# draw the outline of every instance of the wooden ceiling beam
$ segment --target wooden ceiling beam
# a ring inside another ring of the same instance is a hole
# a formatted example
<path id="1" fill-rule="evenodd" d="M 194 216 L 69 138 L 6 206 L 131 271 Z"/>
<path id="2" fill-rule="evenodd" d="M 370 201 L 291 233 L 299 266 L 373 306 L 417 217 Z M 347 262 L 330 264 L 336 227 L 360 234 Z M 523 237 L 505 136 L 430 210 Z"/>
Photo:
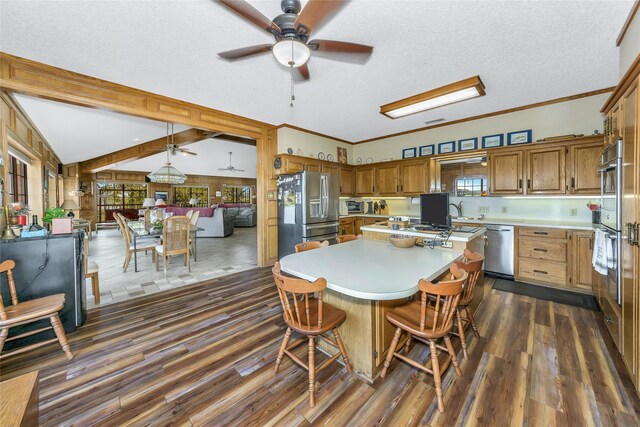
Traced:
<path id="1" fill-rule="evenodd" d="M 167 136 L 162 137 L 104 155 L 87 160 L 80 163 L 80 169 L 81 173 L 94 173 L 114 167 L 118 164 L 135 160 L 151 156 L 160 153 L 166 150 L 167 142 Z M 210 138 L 210 132 L 192 128 L 190 129 L 173 134 L 173 143 L 179 146 L 185 145 L 201 141 Z"/>
<path id="2" fill-rule="evenodd" d="M 218 133 L 211 136 L 212 139 L 229 141 L 233 142 L 247 145 L 256 146 L 256 140 L 251 138 L 247 138 L 234 135 L 226 134 L 222 133 Z"/>

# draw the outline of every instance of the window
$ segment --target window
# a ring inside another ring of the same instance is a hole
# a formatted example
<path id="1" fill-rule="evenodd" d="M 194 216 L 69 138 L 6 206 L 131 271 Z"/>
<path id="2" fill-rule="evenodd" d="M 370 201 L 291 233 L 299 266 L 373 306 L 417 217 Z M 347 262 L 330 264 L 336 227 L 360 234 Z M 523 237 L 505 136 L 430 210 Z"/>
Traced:
<path id="1" fill-rule="evenodd" d="M 9 154 L 8 159 L 8 193 L 10 202 L 18 202 L 24 204 L 28 204 L 28 186 L 27 171 L 28 165 L 15 157 Z"/>
<path id="2" fill-rule="evenodd" d="M 209 201 L 208 187 L 177 186 L 174 189 L 174 204 L 184 207 L 192 205 L 188 202 L 193 198 L 197 198 L 198 202 L 195 206 L 200 207 L 208 207 Z"/>
<path id="3" fill-rule="evenodd" d="M 138 210 L 142 209 L 142 205 L 147 194 L 147 188 L 146 184 L 130 184 L 108 183 L 97 183 L 98 203 L 98 218 L 99 222 L 110 222 L 115 221 L 112 213 L 119 212 L 129 219 L 138 219 Z"/>
<path id="4" fill-rule="evenodd" d="M 455 195 L 459 197 L 464 196 L 479 196 L 486 195 L 486 180 L 483 178 L 458 178 L 456 181 Z"/>
<path id="5" fill-rule="evenodd" d="M 224 185 L 223 192 L 223 199 L 225 203 L 251 203 L 251 186 L 242 186 Z"/>

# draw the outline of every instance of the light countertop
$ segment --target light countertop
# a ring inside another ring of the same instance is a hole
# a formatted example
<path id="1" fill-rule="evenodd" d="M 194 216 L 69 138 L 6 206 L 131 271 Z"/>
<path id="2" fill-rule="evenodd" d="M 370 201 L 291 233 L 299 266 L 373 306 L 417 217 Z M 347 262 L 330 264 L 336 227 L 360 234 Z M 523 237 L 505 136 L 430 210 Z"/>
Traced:
<path id="1" fill-rule="evenodd" d="M 361 231 L 375 232 L 389 234 L 398 234 L 424 238 L 432 238 L 441 234 L 442 233 L 431 231 L 419 231 L 408 229 L 393 230 L 385 225 L 371 225 L 360 227 Z M 449 236 L 448 240 L 453 241 L 468 242 L 482 235 L 486 232 L 486 228 L 480 228 L 477 232 L 471 233 L 454 232 Z M 483 227 L 480 224 L 479 227 Z"/>
<path id="2" fill-rule="evenodd" d="M 444 248 L 397 248 L 387 241 L 377 241 L 361 239 L 353 241 L 289 255 L 281 259 L 282 271 L 312 281 L 322 277 L 326 278 L 328 289 L 353 297 L 370 300 L 392 300 L 408 297 L 418 292 L 418 283 L 420 279 L 434 280 L 446 271 L 455 260 L 461 258 L 463 252 Z"/>

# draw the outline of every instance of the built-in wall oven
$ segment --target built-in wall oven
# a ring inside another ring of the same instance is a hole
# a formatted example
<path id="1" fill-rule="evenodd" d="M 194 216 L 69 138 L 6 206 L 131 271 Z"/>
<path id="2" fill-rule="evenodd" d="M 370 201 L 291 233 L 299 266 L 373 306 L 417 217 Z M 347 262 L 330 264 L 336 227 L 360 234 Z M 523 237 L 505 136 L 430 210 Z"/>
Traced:
<path id="1" fill-rule="evenodd" d="M 608 269 L 607 277 L 605 279 L 605 287 L 614 300 L 621 304 L 621 294 L 620 290 L 621 280 L 621 272 L 619 262 L 619 255 L 621 248 L 621 207 L 622 199 L 621 195 L 622 171 L 622 139 L 608 146 L 603 150 L 602 161 L 600 166 L 601 182 L 601 227 L 605 234 L 605 239 L 611 240 L 613 251 L 613 267 Z"/>

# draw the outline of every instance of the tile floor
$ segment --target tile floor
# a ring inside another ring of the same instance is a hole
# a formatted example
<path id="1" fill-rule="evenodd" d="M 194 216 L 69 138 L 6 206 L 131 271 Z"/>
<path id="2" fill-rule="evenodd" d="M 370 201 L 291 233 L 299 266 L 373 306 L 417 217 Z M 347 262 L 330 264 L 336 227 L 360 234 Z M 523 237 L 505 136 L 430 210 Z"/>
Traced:
<path id="1" fill-rule="evenodd" d="M 117 229 L 100 230 L 99 234 L 93 233 L 93 238 L 90 242 L 89 260 L 97 263 L 99 267 L 99 274 L 101 306 L 187 285 L 253 268 L 257 267 L 257 227 L 250 228 L 234 228 L 234 235 L 224 238 L 199 238 L 197 251 L 198 262 L 191 261 L 191 272 L 184 266 L 183 257 L 175 257 L 167 267 L 167 277 L 165 277 L 160 263 L 160 271 L 156 271 L 150 252 L 146 255 L 142 252 L 138 253 L 138 272 L 134 272 L 134 262 L 132 258 L 126 273 L 123 273 L 122 267 L 124 260 L 124 245 L 122 236 Z M 87 282 L 87 308 L 92 308 L 96 306 L 89 279 Z"/>

